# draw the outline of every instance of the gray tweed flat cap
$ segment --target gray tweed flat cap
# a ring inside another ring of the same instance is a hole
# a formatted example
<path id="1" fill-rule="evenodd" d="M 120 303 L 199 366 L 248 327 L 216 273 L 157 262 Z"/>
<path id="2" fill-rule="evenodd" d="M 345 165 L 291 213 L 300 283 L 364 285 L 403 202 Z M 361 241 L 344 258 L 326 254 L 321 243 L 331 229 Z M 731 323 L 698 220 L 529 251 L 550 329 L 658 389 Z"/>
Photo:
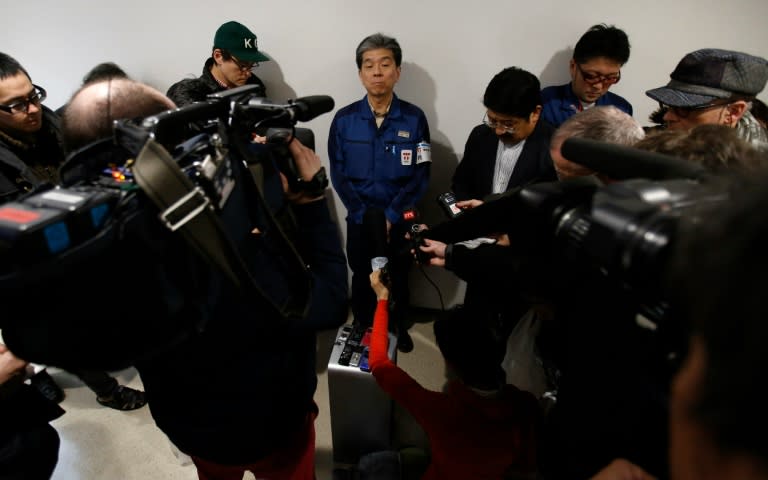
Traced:
<path id="1" fill-rule="evenodd" d="M 735 96 L 753 97 L 763 90 L 768 80 L 768 60 L 741 52 L 718 49 L 701 49 L 685 55 L 670 75 L 671 79 L 667 85 L 646 91 L 647 96 L 664 104 L 677 107 L 694 107 L 707 104 L 717 99 L 723 99 Z"/>

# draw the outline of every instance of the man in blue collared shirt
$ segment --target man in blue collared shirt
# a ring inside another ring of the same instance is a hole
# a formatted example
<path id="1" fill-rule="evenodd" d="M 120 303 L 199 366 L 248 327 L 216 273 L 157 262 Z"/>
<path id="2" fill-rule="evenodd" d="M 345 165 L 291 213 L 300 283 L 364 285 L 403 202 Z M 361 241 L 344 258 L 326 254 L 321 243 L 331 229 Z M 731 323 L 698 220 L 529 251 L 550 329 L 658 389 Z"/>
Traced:
<path id="1" fill-rule="evenodd" d="M 398 98 L 393 91 L 401 72 L 402 51 L 397 41 L 393 38 L 377 33 L 366 38 L 357 46 L 356 59 L 360 79 L 367 92 L 365 97 L 339 110 L 334 117 L 329 134 L 328 149 L 333 186 L 347 210 L 347 255 L 352 274 L 352 310 L 356 324 L 371 325 L 377 301 L 370 287 L 371 260 L 375 255 L 363 221 L 366 211 L 379 210 L 384 212 L 388 239 L 389 274 L 391 278 L 394 303 L 393 318 L 398 330 L 398 349 L 409 352 L 413 347 L 405 322 L 405 313 L 408 303 L 408 272 L 411 262 L 405 238 L 407 223 L 403 218 L 404 211 L 417 204 L 427 189 L 431 165 L 429 128 L 425 114 L 419 107 Z"/>
<path id="2" fill-rule="evenodd" d="M 631 104 L 624 98 L 608 91 L 613 84 L 618 83 L 621 77 L 621 68 L 628 60 L 630 53 L 630 45 L 626 33 L 617 27 L 600 24 L 592 27 L 581 37 L 575 46 L 573 55 L 569 66 L 571 82 L 563 85 L 546 87 L 542 91 L 543 109 L 541 117 L 556 128 L 577 112 L 596 106 L 613 105 L 631 116 L 633 112 Z"/>

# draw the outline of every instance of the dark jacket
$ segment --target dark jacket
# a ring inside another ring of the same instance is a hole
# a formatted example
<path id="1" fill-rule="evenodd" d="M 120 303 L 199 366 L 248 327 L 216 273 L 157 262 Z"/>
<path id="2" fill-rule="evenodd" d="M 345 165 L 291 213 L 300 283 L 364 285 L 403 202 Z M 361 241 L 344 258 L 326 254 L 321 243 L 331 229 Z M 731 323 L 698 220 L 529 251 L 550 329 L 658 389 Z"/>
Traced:
<path id="1" fill-rule="evenodd" d="M 0 431 L 0 445 L 2 445 L 20 431 L 43 425 L 61 416 L 65 412 L 60 406 L 42 396 L 35 388 L 23 383 L 23 376 L 17 376 L 0 385 L 0 423 L 3 427 Z"/>
<path id="2" fill-rule="evenodd" d="M 484 125 L 478 125 L 472 130 L 466 143 L 463 157 L 457 167 L 452 180 L 452 190 L 459 200 L 482 199 L 492 193 L 494 171 L 499 139 L 493 130 Z M 555 129 L 540 119 L 534 130 L 527 139 L 507 185 L 508 190 L 536 181 L 552 181 L 557 179 L 549 151 L 550 140 Z"/>
<path id="3" fill-rule="evenodd" d="M 36 140 L 33 145 L 14 138 L 0 131 L 0 203 L 11 200 L 23 193 L 46 183 L 58 183 L 58 176 L 57 169 L 64 159 L 64 154 L 60 138 L 60 121 L 58 116 L 49 108 L 42 106 L 43 112 L 42 128 L 36 135 Z"/>
<path id="4" fill-rule="evenodd" d="M 212 57 L 205 62 L 201 77 L 195 78 L 190 78 L 184 79 L 172 85 L 168 90 L 166 95 L 179 107 L 199 101 L 204 101 L 208 95 L 226 90 L 226 88 L 219 84 L 213 76 L 210 71 L 214 61 Z M 266 88 L 262 80 L 253 73 L 246 82 L 247 85 L 259 85 L 261 88 L 260 95 L 266 97 Z"/>
<path id="5" fill-rule="evenodd" d="M 326 201 L 291 207 L 298 227 L 296 248 L 313 276 L 310 310 L 304 322 L 291 325 L 268 308 L 258 308 L 258 302 L 244 301 L 236 291 L 224 294 L 212 308 L 207 328 L 198 335 L 136 366 L 142 378 L 152 415 L 160 429 L 185 453 L 223 464 L 253 463 L 280 450 L 291 443 L 313 409 L 317 379 L 315 367 L 317 331 L 337 327 L 347 319 L 347 267 L 338 232 Z M 270 258 L 261 258 L 257 278 L 279 286 L 284 277 L 278 268 L 287 263 L 267 240 L 275 234 L 258 223 L 263 238 L 250 240 L 263 246 L 256 253 Z"/>
<path id="6" fill-rule="evenodd" d="M 628 458 L 653 474 L 661 477 L 666 472 L 668 368 L 663 352 L 664 339 L 635 323 L 639 295 L 616 277 L 608 276 L 592 261 L 585 246 L 590 240 L 578 244 L 563 241 L 580 226 L 565 227 L 556 234 L 551 209 L 529 209 L 516 193 L 511 192 L 494 202 L 489 202 L 423 232 L 426 237 L 449 243 L 496 231 L 509 233 L 511 246 L 485 245 L 472 249 L 456 244 L 450 245 L 446 253 L 446 267 L 470 284 L 481 284 L 486 298 L 509 302 L 513 294 L 522 293 L 529 300 L 544 301 L 553 307 L 555 315 L 543 324 L 536 346 L 547 364 L 556 366 L 560 373 L 557 403 L 548 416 L 544 443 L 539 452 L 546 468 L 544 478 L 587 478 L 616 457 Z M 584 185 L 595 180 L 591 176 L 579 180 Z"/>

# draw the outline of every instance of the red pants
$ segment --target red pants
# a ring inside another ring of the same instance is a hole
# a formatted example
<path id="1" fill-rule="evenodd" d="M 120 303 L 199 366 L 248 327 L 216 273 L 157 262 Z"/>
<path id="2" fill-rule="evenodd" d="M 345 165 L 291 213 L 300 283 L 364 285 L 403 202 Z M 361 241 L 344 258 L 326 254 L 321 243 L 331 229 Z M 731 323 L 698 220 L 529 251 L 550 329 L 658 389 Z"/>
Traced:
<path id="1" fill-rule="evenodd" d="M 297 435 L 296 443 L 288 448 L 279 451 L 255 463 L 239 465 L 224 465 L 211 462 L 198 457 L 191 457 L 197 469 L 199 480 L 242 480 L 244 474 L 247 470 L 253 473 L 256 479 L 273 480 L 315 480 L 315 436 L 314 421 L 317 416 L 317 409 L 308 415 L 304 432 Z"/>

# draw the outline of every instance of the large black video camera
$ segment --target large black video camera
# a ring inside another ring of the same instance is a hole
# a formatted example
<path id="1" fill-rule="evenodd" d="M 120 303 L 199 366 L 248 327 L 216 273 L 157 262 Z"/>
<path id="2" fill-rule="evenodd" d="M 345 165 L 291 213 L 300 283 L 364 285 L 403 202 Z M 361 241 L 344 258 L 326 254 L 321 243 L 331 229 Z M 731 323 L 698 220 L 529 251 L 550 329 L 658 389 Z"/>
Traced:
<path id="1" fill-rule="evenodd" d="M 326 96 L 303 97 L 281 105 L 256 95 L 252 85 L 209 96 L 208 100 L 138 120 L 122 120 L 115 123 L 114 135 L 73 153 L 61 168 L 62 185 L 33 193 L 0 207 L 0 300 L 7 310 L 0 324 L 5 342 L 18 356 L 38 363 L 75 368 L 120 369 L 147 358 L 207 328 L 209 318 L 218 317 L 228 306 L 238 304 L 249 315 L 296 320 L 307 314 L 312 281 L 304 261 L 298 255 L 290 234 L 275 217 L 283 199 L 279 172 L 284 172 L 292 188 L 317 192 L 328 184 L 323 174 L 304 182 L 280 150 L 296 134 L 295 123 L 309 120 L 334 108 L 333 100 Z M 282 272 L 266 279 L 261 270 Z M 256 225 L 261 235 L 251 234 Z"/>
<path id="2" fill-rule="evenodd" d="M 547 241 L 543 243 L 561 263 L 562 268 L 588 268 L 604 276 L 606 281 L 630 293 L 636 299 L 638 312 L 653 321 L 662 322 L 670 312 L 665 284 L 667 269 L 681 222 L 699 220 L 701 213 L 709 206 L 725 201 L 727 193 L 688 179 L 673 179 L 660 181 L 644 179 L 633 179 L 598 187 L 588 182 L 571 182 L 538 184 L 527 187 L 520 192 L 520 199 L 541 216 L 539 227 L 546 228 Z"/>
<path id="3" fill-rule="evenodd" d="M 594 285 L 595 297 L 599 299 L 601 286 L 608 286 L 632 302 L 637 313 L 653 324 L 650 329 L 664 328 L 672 313 L 666 281 L 671 255 L 681 224 L 699 221 L 707 207 L 724 202 L 728 197 L 727 188 L 709 179 L 700 166 L 671 157 L 584 139 L 570 138 L 563 143 L 562 152 L 568 159 L 587 166 L 619 181 L 604 185 L 593 176 L 530 185 L 510 192 L 424 232 L 424 236 L 448 243 L 454 243 L 495 233 L 507 233 L 512 243 L 510 249 L 534 268 L 548 268 L 541 276 L 548 279 L 575 278 L 562 274 L 575 271 L 590 273 L 589 278 L 600 278 L 600 285 Z M 534 283 L 525 281 L 533 272 L 504 272 L 498 276 L 523 276 L 519 284 Z M 551 296 L 551 292 L 528 292 L 536 298 Z M 586 291 L 591 286 L 577 285 Z M 575 288 L 564 284 L 563 289 Z"/>

